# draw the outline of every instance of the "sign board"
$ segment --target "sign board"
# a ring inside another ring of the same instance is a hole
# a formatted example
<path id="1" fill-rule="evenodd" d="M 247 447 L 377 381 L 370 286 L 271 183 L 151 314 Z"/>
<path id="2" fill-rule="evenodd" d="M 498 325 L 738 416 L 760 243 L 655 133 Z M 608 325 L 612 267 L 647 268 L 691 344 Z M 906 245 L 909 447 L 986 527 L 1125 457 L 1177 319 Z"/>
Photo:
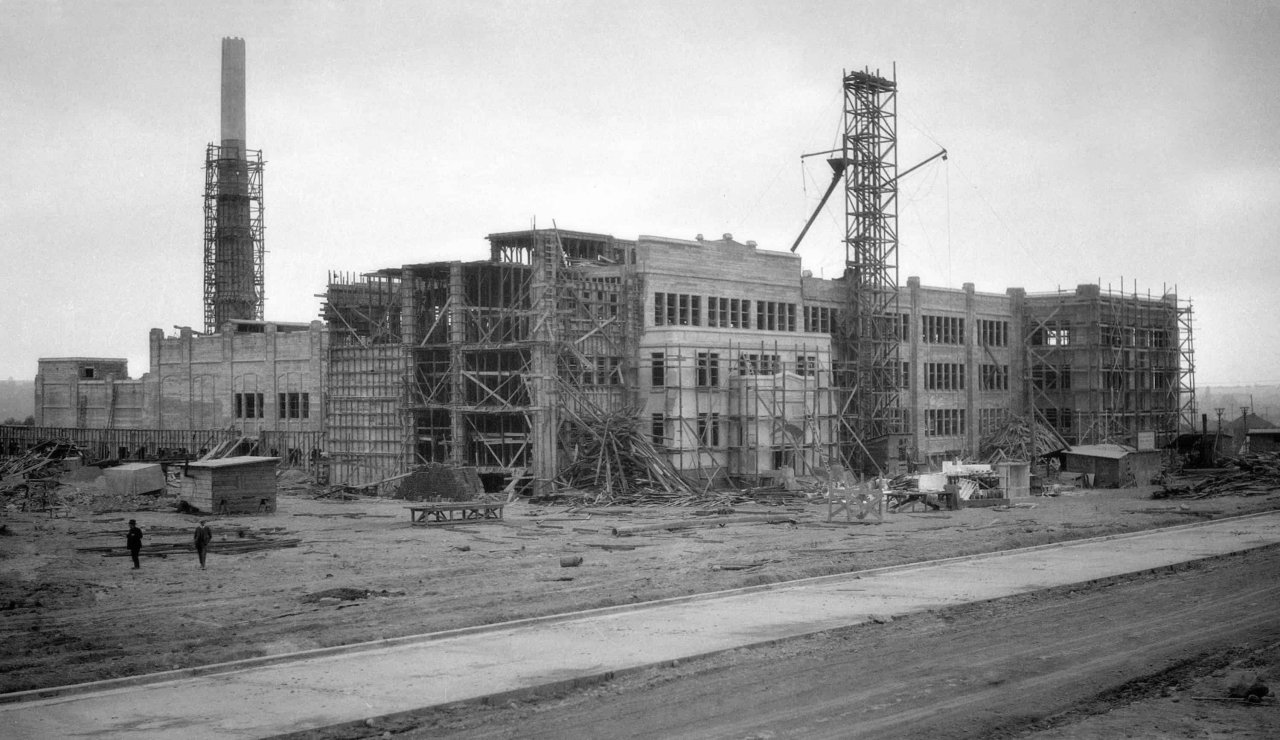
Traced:
<path id="1" fill-rule="evenodd" d="M 1138 443 L 1136 448 L 1140 451 L 1151 451 L 1156 449 L 1155 442 L 1155 432 L 1147 431 L 1149 432 L 1139 432 L 1137 439 Z"/>

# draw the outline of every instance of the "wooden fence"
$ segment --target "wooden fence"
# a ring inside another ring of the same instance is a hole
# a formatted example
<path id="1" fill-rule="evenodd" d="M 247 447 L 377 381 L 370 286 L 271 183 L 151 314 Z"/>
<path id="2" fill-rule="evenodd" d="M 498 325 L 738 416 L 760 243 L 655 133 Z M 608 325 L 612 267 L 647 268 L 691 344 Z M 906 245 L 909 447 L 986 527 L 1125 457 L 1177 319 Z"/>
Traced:
<path id="1" fill-rule="evenodd" d="M 81 448 L 90 461 L 114 459 L 119 460 L 194 459 L 220 444 L 241 438 L 241 433 L 235 430 L 88 429 L 84 428 L 16 426 L 0 425 L 0 457 L 17 457 L 36 444 L 50 439 L 71 441 Z M 264 431 L 256 436 L 258 448 L 255 454 L 280 458 L 280 466 L 298 468 L 313 471 L 322 464 L 325 440 L 324 432 Z"/>

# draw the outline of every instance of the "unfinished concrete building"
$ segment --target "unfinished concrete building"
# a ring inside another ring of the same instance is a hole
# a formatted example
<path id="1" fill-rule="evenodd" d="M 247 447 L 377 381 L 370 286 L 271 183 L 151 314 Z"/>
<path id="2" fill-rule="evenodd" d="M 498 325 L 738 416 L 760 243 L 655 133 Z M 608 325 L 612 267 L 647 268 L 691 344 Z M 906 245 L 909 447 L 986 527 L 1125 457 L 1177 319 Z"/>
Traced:
<path id="1" fill-rule="evenodd" d="M 362 276 L 332 275 L 324 307 L 329 336 L 327 445 L 337 480 L 371 482 L 391 477 L 417 464 L 443 462 L 477 467 L 496 483 L 520 476 L 549 487 L 575 454 L 565 430 L 574 419 L 623 411 L 685 477 L 706 485 L 759 482 L 832 464 L 855 464 L 860 456 L 847 435 L 847 368 L 839 358 L 836 331 L 846 306 L 846 281 L 816 279 L 803 270 L 798 256 L 724 238 L 685 240 L 645 236 L 631 242 L 601 234 L 540 230 L 490 235 L 490 260 L 409 265 Z M 1158 444 L 1173 438 L 1190 400 L 1189 308 L 1174 299 L 1108 295 L 1087 284 L 1073 294 L 1029 295 L 1018 287 L 1000 294 L 922 286 L 913 276 L 897 297 L 894 426 L 875 442 L 875 466 L 889 471 L 978 453 L 980 439 L 1012 415 L 1036 414 L 1073 443 L 1112 442 Z M 1072 381 L 1045 379 L 1070 373 Z"/>
<path id="2" fill-rule="evenodd" d="M 490 236 L 490 260 L 409 265 L 364 276 L 331 275 L 323 312 L 328 326 L 328 450 L 335 479 L 364 483 L 392 477 L 416 463 L 443 462 L 477 467 L 483 475 L 530 475 L 547 482 L 559 466 L 555 442 L 564 416 L 616 410 L 635 403 L 633 355 L 637 306 L 634 296 L 635 244 L 605 236 L 543 230 Z"/>
<path id="3" fill-rule="evenodd" d="M 256 438 L 264 454 L 274 449 L 278 456 L 303 464 L 323 448 L 324 414 L 324 383 L 327 335 L 319 321 L 303 324 L 229 320 L 218 334 L 202 334 L 183 326 L 171 337 L 158 328 L 150 332 L 150 362 L 148 371 L 136 379 L 130 377 L 126 360 L 103 358 L 41 358 L 35 382 L 35 427 L 24 434 L 72 438 L 103 456 L 116 456 L 123 447 L 129 457 L 160 456 L 162 450 L 174 454 L 193 454 L 235 437 Z"/>
<path id="4" fill-rule="evenodd" d="M 1146 450 L 1169 444 L 1180 429 L 1195 429 L 1194 382 L 1194 354 L 1190 304 L 1180 303 L 1175 292 L 1165 290 L 1155 296 L 1104 289 L 1099 285 L 1081 285 L 1074 291 L 1025 296 L 1023 309 L 1027 316 L 1026 346 L 1029 378 L 1024 390 L 1027 405 L 1072 444 L 1120 442 Z"/>
<path id="5" fill-rule="evenodd" d="M 1030 294 L 1018 287 L 1001 293 L 923 286 L 915 276 L 898 285 L 897 182 L 896 156 L 896 82 L 865 71 L 845 74 L 844 137 L 830 159 L 833 179 L 823 202 L 843 183 L 846 269 L 838 279 L 814 278 L 794 252 L 774 251 L 724 235 L 719 239 L 640 236 L 634 240 L 552 228 L 490 234 L 488 260 L 405 264 L 366 274 L 330 273 L 319 323 L 262 322 L 261 155 L 244 147 L 243 41 L 224 40 L 222 139 L 206 160 L 205 332 L 152 330 L 150 370 L 133 381 L 123 360 L 96 358 L 43 359 L 37 380 L 35 436 L 76 436 L 106 451 L 167 448 L 194 452 L 229 437 L 256 437 L 262 452 L 296 465 L 326 460 L 332 482 L 368 486 L 431 463 L 477 468 L 488 487 L 556 488 L 601 420 L 641 433 L 670 468 L 698 486 L 751 485 L 836 464 L 869 472 L 894 472 L 978 453 L 981 439 L 1012 417 L 1039 420 L 1070 444 L 1117 442 L 1145 448 L 1164 443 L 1195 418 L 1191 310 L 1171 293 L 1144 297 L 1084 285 L 1071 293 Z"/>

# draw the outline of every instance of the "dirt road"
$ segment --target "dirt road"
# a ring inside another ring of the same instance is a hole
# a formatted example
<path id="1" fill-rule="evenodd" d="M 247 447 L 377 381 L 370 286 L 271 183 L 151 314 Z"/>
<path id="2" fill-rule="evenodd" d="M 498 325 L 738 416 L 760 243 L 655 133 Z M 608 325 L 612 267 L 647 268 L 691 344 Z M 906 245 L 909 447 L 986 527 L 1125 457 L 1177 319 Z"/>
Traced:
<path id="1" fill-rule="evenodd" d="M 879 525 L 825 521 L 826 506 L 803 502 L 755 508 L 794 515 L 795 524 L 704 526 L 673 532 L 655 530 L 631 537 L 612 537 L 612 528 L 705 518 L 688 509 L 619 509 L 600 511 L 516 503 L 501 523 L 434 529 L 410 527 L 403 502 L 371 499 L 337 501 L 296 494 L 283 495 L 276 514 L 216 519 L 208 571 L 200 571 L 194 553 L 175 549 L 189 544 L 196 517 L 172 511 L 172 502 L 153 501 L 148 509 L 109 509 L 75 505 L 55 518 L 20 511 L 10 502 L 0 512 L 0 691 L 16 691 L 105 679 L 585 609 L 1164 526 L 1280 507 L 1280 493 L 1179 502 L 1150 500 L 1150 489 L 1084 491 L 1025 502 L 1015 508 L 891 514 Z M 131 571 L 123 546 L 125 522 L 136 517 L 145 531 L 142 570 Z M 281 546 L 235 554 L 230 548 L 252 542 Z M 560 568 L 562 556 L 582 556 L 581 567 Z"/>
<path id="2" fill-rule="evenodd" d="M 609 684 L 555 698 L 484 709 L 461 707 L 418 718 L 416 730 L 400 725 L 394 737 L 417 738 L 901 738 L 989 738 L 1033 736 L 1041 732 L 1050 737 L 1142 737 L 1193 736 L 1274 737 L 1280 732 L 1280 709 L 1273 701 L 1250 707 L 1196 697 L 1222 697 L 1235 659 L 1253 659 L 1242 667 L 1278 678 L 1273 661 L 1280 638 L 1280 549 L 1268 549 L 1083 589 L 1064 589 L 961 607 L 760 649 L 754 649 L 625 677 Z"/>
<path id="3" fill-rule="evenodd" d="M 381 499 L 340 501 L 285 494 L 273 515 L 214 518 L 208 571 L 200 571 L 190 540 L 198 517 L 174 512 L 172 501 L 151 501 L 152 510 L 101 511 L 74 507 L 56 518 L 0 508 L 0 654 L 0 693 L 112 678 L 564 612 L 1164 526 L 1280 507 L 1280 494 L 1183 502 L 1150 500 L 1150 489 L 1126 489 L 1037 498 L 1016 508 L 889 514 L 881 525 L 826 521 L 826 506 L 814 502 L 750 508 L 794 516 L 796 524 L 737 524 L 612 537 L 613 527 L 715 519 L 687 509 L 638 508 L 597 511 L 516 503 L 500 523 L 434 529 L 410 527 L 404 502 Z M 129 518 L 136 518 L 145 531 L 142 570 L 131 570 L 122 544 Z M 289 546 L 232 554 L 232 547 L 254 542 Z M 560 568 L 561 557 L 583 556 L 580 568 Z"/>

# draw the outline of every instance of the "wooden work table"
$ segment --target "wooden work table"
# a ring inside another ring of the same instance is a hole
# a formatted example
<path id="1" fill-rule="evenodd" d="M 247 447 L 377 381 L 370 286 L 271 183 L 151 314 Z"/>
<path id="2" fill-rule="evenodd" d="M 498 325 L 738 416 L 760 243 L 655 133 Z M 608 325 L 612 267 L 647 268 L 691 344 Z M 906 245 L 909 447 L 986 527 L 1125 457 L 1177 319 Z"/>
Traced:
<path id="1" fill-rule="evenodd" d="M 427 503 L 405 507 L 410 511 L 411 524 L 428 526 L 455 523 L 502 519 L 504 503 L 484 502 L 479 501 L 463 502 L 444 502 Z"/>

